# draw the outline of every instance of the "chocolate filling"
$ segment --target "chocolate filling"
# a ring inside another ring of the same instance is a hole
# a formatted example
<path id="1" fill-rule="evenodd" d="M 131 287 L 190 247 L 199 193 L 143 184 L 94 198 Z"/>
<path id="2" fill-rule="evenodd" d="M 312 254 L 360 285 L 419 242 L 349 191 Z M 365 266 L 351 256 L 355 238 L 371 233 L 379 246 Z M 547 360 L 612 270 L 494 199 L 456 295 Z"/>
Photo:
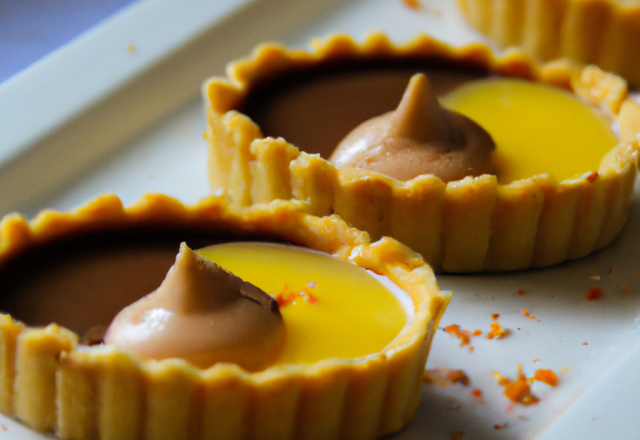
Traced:
<path id="1" fill-rule="evenodd" d="M 295 69 L 274 79 L 266 80 L 253 86 L 242 111 L 258 124 L 265 136 L 282 137 L 308 153 L 318 153 L 326 159 L 342 139 L 354 128 L 366 120 L 395 109 L 412 75 L 421 72 L 427 74 L 437 94 L 442 96 L 463 83 L 487 76 L 488 72 L 480 66 L 465 62 L 444 62 L 440 60 L 393 59 L 389 60 L 351 60 L 329 62 L 315 66 Z"/>
<path id="2" fill-rule="evenodd" d="M 42 326 L 54 322 L 81 334 L 100 326 L 108 326 L 113 318 L 121 309 L 157 289 L 174 263 L 181 242 L 185 242 L 195 249 L 222 242 L 271 239 L 263 235 L 259 238 L 248 234 L 241 235 L 203 229 L 142 227 L 80 234 L 59 240 L 28 250 L 0 266 L 0 311 L 7 313 L 31 326 Z"/>

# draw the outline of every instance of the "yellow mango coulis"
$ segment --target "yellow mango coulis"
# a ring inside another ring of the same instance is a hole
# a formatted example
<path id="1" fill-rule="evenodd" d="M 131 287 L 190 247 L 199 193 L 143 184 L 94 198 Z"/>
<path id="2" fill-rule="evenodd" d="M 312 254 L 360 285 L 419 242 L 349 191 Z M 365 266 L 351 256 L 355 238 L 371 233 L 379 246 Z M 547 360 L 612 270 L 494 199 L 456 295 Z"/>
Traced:
<path id="1" fill-rule="evenodd" d="M 568 91 L 542 84 L 516 79 L 492 78 L 468 83 L 440 98 L 443 105 L 472 119 L 489 132 L 497 145 L 492 157 L 497 167 L 498 181 L 504 184 L 546 173 L 560 181 L 574 177 L 590 171 L 597 171 L 604 155 L 618 143 L 617 138 L 607 121 L 592 108 L 583 103 Z"/>
<path id="2" fill-rule="evenodd" d="M 400 333 L 407 321 L 407 312 L 397 296 L 363 268 L 323 253 L 303 248 L 267 243 L 236 242 L 216 245 L 201 249 L 196 252 L 260 288 L 278 299 L 286 330 L 284 346 L 274 363 L 311 363 L 330 358 L 353 358 L 381 351 Z"/>

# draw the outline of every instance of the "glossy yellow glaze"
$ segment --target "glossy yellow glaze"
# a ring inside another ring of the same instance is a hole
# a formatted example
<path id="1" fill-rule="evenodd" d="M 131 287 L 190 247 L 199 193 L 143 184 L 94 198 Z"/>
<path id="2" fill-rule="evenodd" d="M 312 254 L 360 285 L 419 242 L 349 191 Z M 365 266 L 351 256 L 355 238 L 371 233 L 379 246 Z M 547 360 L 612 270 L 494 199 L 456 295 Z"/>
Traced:
<path id="1" fill-rule="evenodd" d="M 400 303 L 391 291 L 362 268 L 326 254 L 303 248 L 266 243 L 237 242 L 215 245 L 196 252 L 215 262 L 241 278 L 252 283 L 278 299 L 282 305 L 280 309 L 286 325 L 286 337 L 284 346 L 275 363 L 310 363 L 330 358 L 353 358 L 381 351 L 386 346 L 399 334 L 406 322 L 407 316 Z"/>
<path id="2" fill-rule="evenodd" d="M 469 117 L 478 123 L 490 133 L 497 145 L 493 158 L 497 166 L 499 182 L 506 184 L 547 172 L 558 181 L 575 177 L 588 171 L 597 171 L 604 155 L 619 142 L 605 119 L 570 93 L 558 88 L 517 79 L 493 78 L 470 83 L 455 90 L 441 100 L 444 105 Z"/>

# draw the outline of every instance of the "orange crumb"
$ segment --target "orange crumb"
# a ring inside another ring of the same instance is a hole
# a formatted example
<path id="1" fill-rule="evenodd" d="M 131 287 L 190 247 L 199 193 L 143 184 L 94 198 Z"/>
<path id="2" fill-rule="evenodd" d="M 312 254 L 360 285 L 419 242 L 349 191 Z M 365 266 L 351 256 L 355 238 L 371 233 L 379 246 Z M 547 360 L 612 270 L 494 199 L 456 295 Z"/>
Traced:
<path id="1" fill-rule="evenodd" d="M 402 0 L 405 6 L 406 6 L 412 9 L 421 9 L 422 6 L 419 0 Z"/>
<path id="2" fill-rule="evenodd" d="M 518 375 L 517 379 L 513 380 L 508 379 L 496 372 L 494 374 L 498 380 L 498 384 L 505 387 L 504 393 L 512 402 L 521 403 L 527 405 L 535 404 L 539 402 L 539 398 L 532 394 L 530 384 L 537 380 L 548 384 L 552 386 L 556 385 L 558 381 L 558 377 L 552 370 L 544 369 L 537 370 L 532 378 L 528 379 L 525 376 L 520 365 L 518 365 Z"/>
<path id="3" fill-rule="evenodd" d="M 493 320 L 497 320 L 498 319 L 500 315 L 497 313 L 493 313 L 491 316 Z"/>
<path id="4" fill-rule="evenodd" d="M 591 183 L 593 182 L 598 178 L 599 174 L 598 172 L 594 172 L 590 174 L 586 179 L 589 183 Z"/>
<path id="5" fill-rule="evenodd" d="M 283 307 L 293 302 L 291 298 L 292 296 L 288 286 L 289 285 L 285 283 L 282 290 L 279 294 L 276 295 L 276 299 L 280 307 Z"/>
<path id="6" fill-rule="evenodd" d="M 314 304 L 318 302 L 317 298 L 309 291 L 310 290 L 306 288 L 303 290 L 305 294 L 305 301 L 306 301 L 311 304 Z"/>
<path id="7" fill-rule="evenodd" d="M 513 401 L 522 403 L 526 405 L 535 404 L 539 402 L 539 400 L 536 396 L 532 394 L 529 384 L 524 380 L 518 379 L 512 382 L 511 382 L 505 386 L 504 394 L 511 400 Z"/>
<path id="8" fill-rule="evenodd" d="M 538 318 L 532 315 L 528 312 L 528 310 L 523 308 L 521 311 L 523 315 L 533 320 L 536 320 L 541 321 Z"/>
<path id="9" fill-rule="evenodd" d="M 630 287 L 626 284 L 624 284 L 623 286 L 622 284 L 622 289 L 624 290 L 628 290 L 629 288 Z"/>
<path id="10" fill-rule="evenodd" d="M 549 369 L 538 369 L 535 373 L 531 381 L 539 381 L 547 384 L 552 386 L 556 385 L 558 381 L 558 377 L 555 372 Z"/>
<path id="11" fill-rule="evenodd" d="M 459 325 L 455 324 L 452 324 L 444 328 L 446 332 L 458 337 L 461 340 L 460 347 L 462 347 L 470 344 L 470 339 L 468 331 L 461 330 Z"/>
<path id="12" fill-rule="evenodd" d="M 280 293 L 275 296 L 278 303 L 280 307 L 284 307 L 291 304 L 295 304 L 298 299 L 301 299 L 308 303 L 313 304 L 317 303 L 319 301 L 311 292 L 310 288 L 315 287 L 315 283 L 309 282 L 301 291 L 295 292 L 289 288 L 288 284 L 285 283 Z"/>
<path id="13" fill-rule="evenodd" d="M 590 279 L 597 281 L 599 281 L 601 279 L 600 276 L 591 276 Z"/>
<path id="14" fill-rule="evenodd" d="M 464 385 L 468 385 L 469 383 L 469 379 L 467 375 L 464 371 L 465 370 L 448 370 L 447 374 L 447 378 L 453 383 L 460 383 Z"/>
<path id="15" fill-rule="evenodd" d="M 497 430 L 503 429 L 507 427 L 508 425 L 509 424 L 505 423 L 501 425 L 497 424 L 494 425 L 494 429 Z"/>
<path id="16" fill-rule="evenodd" d="M 468 349 L 469 352 L 472 353 L 475 351 L 474 347 L 472 346 L 471 345 Z"/>
<path id="17" fill-rule="evenodd" d="M 587 346 L 588 344 L 588 342 L 583 342 L 582 344 L 583 346 Z"/>
<path id="18" fill-rule="evenodd" d="M 482 391 L 481 390 L 476 388 L 472 390 L 472 396 L 479 402 L 477 403 L 485 404 L 485 400 L 484 400 Z"/>
<path id="19" fill-rule="evenodd" d="M 127 44 L 126 46 L 126 50 L 131 53 L 134 53 L 136 50 L 135 46 L 131 44 Z"/>
<path id="20" fill-rule="evenodd" d="M 444 331 L 453 335 L 460 339 L 460 347 L 463 347 L 469 345 L 471 341 L 471 337 L 482 336 L 482 331 L 478 329 L 474 330 L 473 333 L 468 330 L 462 330 L 458 324 L 452 324 L 443 328 Z M 469 352 L 473 352 L 475 349 L 471 346 L 468 348 Z"/>
<path id="21" fill-rule="evenodd" d="M 541 361 L 539 360 L 541 359 L 537 358 L 531 361 L 534 363 L 539 362 Z"/>
<path id="22" fill-rule="evenodd" d="M 606 274 L 611 274 L 613 269 L 612 268 L 608 268 L 606 272 L 608 273 Z"/>
<path id="23" fill-rule="evenodd" d="M 507 331 L 502 328 L 499 323 L 494 321 L 490 324 L 491 330 L 487 335 L 487 338 L 491 340 L 492 339 L 497 338 L 495 339 L 500 339 L 506 336 L 507 335 Z"/>
<path id="24" fill-rule="evenodd" d="M 603 294 L 602 288 L 598 286 L 594 286 L 588 290 L 585 296 L 588 301 L 592 301 L 597 300 L 601 298 Z"/>
<path id="25" fill-rule="evenodd" d="M 508 412 L 512 412 L 514 408 L 513 404 L 511 403 L 509 403 L 506 408 L 506 409 Z"/>
<path id="26" fill-rule="evenodd" d="M 460 383 L 463 385 L 469 385 L 470 381 L 464 370 L 452 370 L 445 368 L 436 368 L 438 369 L 425 370 L 423 374 L 423 378 L 426 383 L 436 384 L 442 387 L 447 387 L 456 383 Z"/>
<path id="27" fill-rule="evenodd" d="M 524 290 L 521 289 L 517 291 L 517 294 L 520 295 L 525 295 L 527 292 Z"/>

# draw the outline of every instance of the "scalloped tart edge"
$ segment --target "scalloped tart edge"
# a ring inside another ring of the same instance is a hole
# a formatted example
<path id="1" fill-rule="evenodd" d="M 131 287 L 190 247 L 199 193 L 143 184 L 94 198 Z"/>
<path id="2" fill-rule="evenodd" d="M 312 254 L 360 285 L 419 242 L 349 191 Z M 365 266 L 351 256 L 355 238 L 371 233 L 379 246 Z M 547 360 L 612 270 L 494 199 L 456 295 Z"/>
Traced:
<path id="1" fill-rule="evenodd" d="M 371 243 L 367 234 L 348 226 L 337 215 L 321 218 L 305 214 L 295 202 L 274 202 L 264 207 L 231 211 L 221 197 L 209 197 L 187 207 L 171 197 L 149 193 L 126 209 L 115 195 L 104 195 L 71 212 L 43 211 L 30 222 L 16 214 L 6 216 L 0 223 L 0 263 L 33 247 L 83 231 L 116 229 L 132 225 L 180 225 L 275 236 L 331 254 L 388 277 L 406 291 L 414 301 L 415 316 L 406 329 L 381 352 L 354 359 L 329 359 L 310 365 L 277 365 L 258 373 L 249 373 L 232 364 L 218 364 L 206 370 L 198 369 L 184 360 L 141 361 L 133 355 L 108 345 L 91 347 L 78 345 L 78 335 L 55 324 L 42 328 L 30 328 L 6 315 L 0 315 L 0 411 L 21 420 L 38 431 L 52 432 L 65 439 L 99 439 L 283 438 L 376 438 L 399 429 L 410 420 L 418 405 L 422 373 L 437 324 L 450 298 L 450 293 L 440 293 L 433 272 L 420 256 L 395 240 L 387 238 Z"/>
<path id="2" fill-rule="evenodd" d="M 545 61 L 566 57 L 585 64 L 596 64 L 605 70 L 614 72 L 628 79 L 631 84 L 640 87 L 640 58 L 631 42 L 640 40 L 640 4 L 607 0 L 580 1 L 572 0 L 536 0 L 532 1 L 474 0 L 458 0 L 458 4 L 463 15 L 470 24 L 501 47 L 518 46 Z"/>
<path id="3" fill-rule="evenodd" d="M 316 215 L 338 214 L 355 227 L 368 231 L 373 239 L 388 235 L 400 240 L 422 255 L 435 271 L 457 272 L 506 271 L 543 267 L 584 256 L 609 244 L 618 234 L 626 220 L 637 169 L 640 127 L 640 105 L 627 98 L 627 85 L 619 76 L 606 73 L 594 66 L 581 67 L 567 61 L 557 61 L 539 65 L 521 51 L 508 51 L 496 57 L 488 46 L 478 43 L 456 49 L 423 35 L 403 46 L 396 46 L 383 34 L 372 34 L 361 45 L 343 34 L 312 42 L 312 52 L 286 50 L 282 45 L 268 43 L 257 47 L 250 57 L 228 64 L 227 77 L 212 77 L 202 87 L 207 104 L 210 182 L 213 193 L 224 195 L 231 204 L 241 206 L 266 203 L 278 199 L 302 201 L 306 210 Z M 598 169 L 558 183 L 546 174 L 504 185 L 498 184 L 494 176 L 486 175 L 448 183 L 428 174 L 403 183 L 372 172 L 337 170 L 325 159 L 303 152 L 283 139 L 263 138 L 259 126 L 238 110 L 252 86 L 299 66 L 306 68 L 325 61 L 348 58 L 387 58 L 418 57 L 453 60 L 480 66 L 491 73 L 528 79 L 571 90 L 621 129 L 621 142 L 606 155 Z"/>

